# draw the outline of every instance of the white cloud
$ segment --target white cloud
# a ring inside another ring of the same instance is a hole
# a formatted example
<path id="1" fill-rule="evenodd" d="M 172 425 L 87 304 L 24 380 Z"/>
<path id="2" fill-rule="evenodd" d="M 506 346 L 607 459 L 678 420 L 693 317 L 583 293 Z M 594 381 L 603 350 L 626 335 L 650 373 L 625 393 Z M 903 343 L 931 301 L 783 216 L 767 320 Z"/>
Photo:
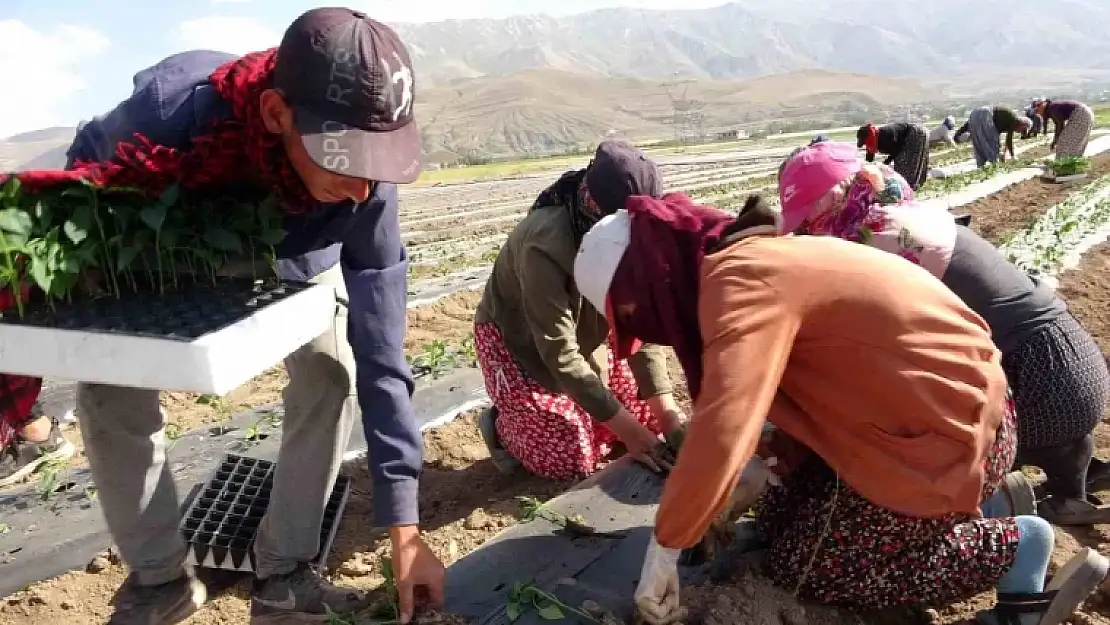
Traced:
<path id="1" fill-rule="evenodd" d="M 214 5 L 225 4 L 242 4 L 253 1 L 251 0 L 210 0 L 210 3 Z"/>
<path id="2" fill-rule="evenodd" d="M 103 53 L 110 45 L 109 40 L 97 31 L 83 26 L 61 25 L 48 32 L 39 31 L 18 20 L 0 20 L 0 76 L 4 76 L 6 86 L 0 93 L 0 139 L 26 131 L 65 123 L 60 111 L 78 92 L 88 86 L 76 69 L 78 64 Z"/>
<path id="3" fill-rule="evenodd" d="M 276 46 L 280 43 L 282 33 L 275 31 L 258 20 L 247 17 L 213 15 L 185 21 L 179 25 L 176 34 L 178 44 L 184 49 L 203 49 L 238 54 L 261 50 Z"/>

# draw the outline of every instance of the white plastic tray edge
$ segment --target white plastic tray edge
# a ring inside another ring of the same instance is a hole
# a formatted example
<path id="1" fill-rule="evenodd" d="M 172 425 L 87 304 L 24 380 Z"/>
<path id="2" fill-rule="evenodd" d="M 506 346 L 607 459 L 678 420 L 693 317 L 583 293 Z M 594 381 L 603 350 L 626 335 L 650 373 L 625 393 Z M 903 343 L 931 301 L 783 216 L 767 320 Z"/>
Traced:
<path id="1" fill-rule="evenodd" d="M 272 304 L 233 324 L 192 341 L 181 341 L 94 332 L 35 327 L 0 323 L 0 372 L 131 387 L 219 394 L 224 394 L 268 368 L 326 330 L 335 315 L 335 287 L 315 285 L 284 300 Z"/>

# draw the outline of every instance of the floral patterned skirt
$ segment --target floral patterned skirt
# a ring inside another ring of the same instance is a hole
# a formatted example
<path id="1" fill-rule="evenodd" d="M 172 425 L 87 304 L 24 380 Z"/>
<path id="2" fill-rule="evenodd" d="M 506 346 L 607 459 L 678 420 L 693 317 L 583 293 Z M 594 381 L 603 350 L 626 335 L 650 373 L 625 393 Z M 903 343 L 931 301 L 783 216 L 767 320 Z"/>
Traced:
<path id="1" fill-rule="evenodd" d="M 865 610 L 958 601 L 993 588 L 1012 565 L 1020 535 L 1014 518 L 977 519 L 965 514 L 926 519 L 902 515 L 873 504 L 844 483 L 823 461 L 816 457 L 783 479 L 783 486 L 770 489 L 756 506 L 757 525 L 770 544 L 765 561 L 766 574 L 777 584 L 807 600 Z M 1008 401 L 1007 416 L 986 461 L 986 479 L 982 496 L 984 500 L 993 493 L 1011 467 L 1017 449 L 1016 422 L 1012 401 Z"/>
<path id="2" fill-rule="evenodd" d="M 546 389 L 524 372 L 510 353 L 498 328 L 492 323 L 475 324 L 475 343 L 479 365 L 483 375 L 488 394 L 498 409 L 496 428 L 502 446 L 533 474 L 553 480 L 581 479 L 593 473 L 606 463 L 616 437 L 607 427 L 595 421 L 569 397 Z M 638 398 L 638 388 L 626 361 L 617 361 L 609 349 L 609 387 L 628 412 L 652 431 L 658 433 L 661 429 L 647 404 Z"/>

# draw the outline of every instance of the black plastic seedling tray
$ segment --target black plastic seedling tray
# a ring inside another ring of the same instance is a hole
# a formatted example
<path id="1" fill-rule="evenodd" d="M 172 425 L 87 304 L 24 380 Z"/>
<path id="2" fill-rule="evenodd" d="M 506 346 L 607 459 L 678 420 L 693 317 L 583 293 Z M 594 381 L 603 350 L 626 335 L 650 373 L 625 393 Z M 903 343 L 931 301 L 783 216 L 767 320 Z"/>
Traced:
<path id="1" fill-rule="evenodd" d="M 119 298 L 108 296 L 65 304 L 56 304 L 56 310 L 51 310 L 40 303 L 34 303 L 23 319 L 12 313 L 4 315 L 3 322 L 7 324 L 188 341 L 221 329 L 252 314 L 265 306 L 279 302 L 312 287 L 312 284 L 273 280 L 259 281 L 248 279 L 219 279 L 216 284 L 189 281 L 175 288 L 168 286 L 165 293 L 157 293 L 149 289 L 142 289 L 138 292 L 124 291 Z"/>
<path id="2" fill-rule="evenodd" d="M 189 546 L 188 563 L 198 567 L 248 572 L 256 572 L 254 545 L 259 526 L 268 506 L 272 489 L 275 462 L 228 454 L 215 473 L 204 485 L 189 507 L 181 523 L 181 529 Z M 341 475 L 337 479 L 325 510 L 320 539 L 320 551 L 314 563 L 320 570 L 324 569 L 349 494 L 350 478 Z"/>

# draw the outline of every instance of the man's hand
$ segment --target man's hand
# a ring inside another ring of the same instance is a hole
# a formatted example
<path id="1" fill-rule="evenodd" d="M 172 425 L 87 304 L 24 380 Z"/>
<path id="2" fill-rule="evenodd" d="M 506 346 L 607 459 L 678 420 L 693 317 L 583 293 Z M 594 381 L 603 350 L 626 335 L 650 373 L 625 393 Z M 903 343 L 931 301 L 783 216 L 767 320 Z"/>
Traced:
<path id="1" fill-rule="evenodd" d="M 646 552 L 639 583 L 634 595 L 636 608 L 635 625 L 673 625 L 682 621 L 687 615 L 687 610 L 680 605 L 679 592 L 679 582 L 677 564 L 682 550 L 661 547 L 653 534 Z"/>
<path id="2" fill-rule="evenodd" d="M 401 623 L 409 623 L 415 611 L 417 598 L 436 609 L 442 608 L 444 601 L 444 587 L 445 567 L 420 536 L 418 526 L 393 526 L 389 531 L 392 547 L 392 561 L 398 600 Z"/>
<path id="3" fill-rule="evenodd" d="M 624 445 L 629 455 L 654 472 L 659 473 L 669 472 L 674 463 L 674 459 L 663 441 L 635 419 L 623 406 L 617 414 L 604 423 L 620 440 Z"/>

